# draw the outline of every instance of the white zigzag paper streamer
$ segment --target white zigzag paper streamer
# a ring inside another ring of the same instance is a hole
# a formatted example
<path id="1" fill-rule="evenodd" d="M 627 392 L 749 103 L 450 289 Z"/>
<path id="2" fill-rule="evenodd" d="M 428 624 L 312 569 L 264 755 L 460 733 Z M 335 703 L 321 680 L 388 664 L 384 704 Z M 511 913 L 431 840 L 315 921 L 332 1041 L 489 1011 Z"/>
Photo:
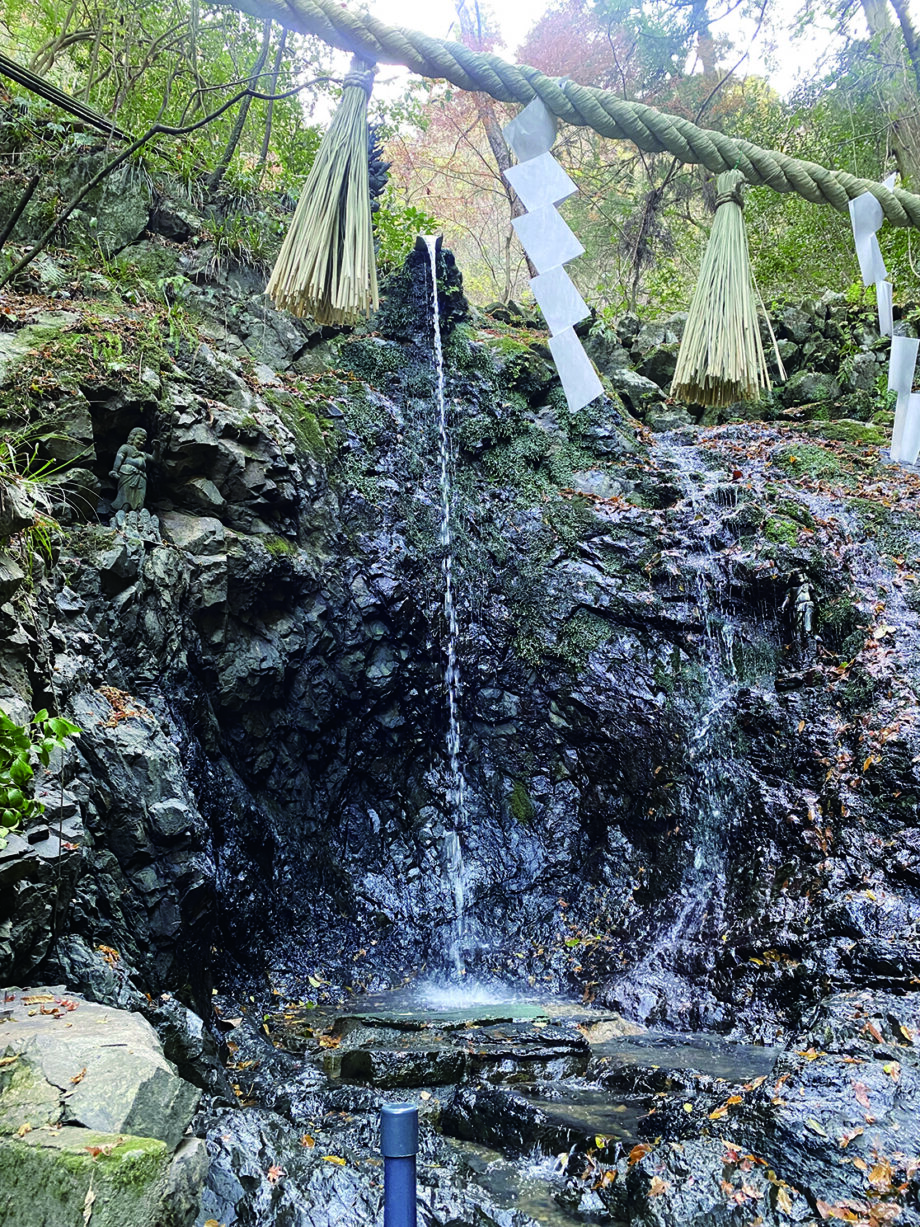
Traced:
<path id="1" fill-rule="evenodd" d="M 504 176 L 528 211 L 511 222 L 538 275 L 529 282 L 550 330 L 550 347 L 570 411 L 574 412 L 591 402 L 604 391 L 599 378 L 572 326 L 589 314 L 589 309 L 561 265 L 583 253 L 584 248 L 554 207 L 578 189 L 550 152 L 556 133 L 556 119 L 538 99 L 534 99 L 503 130 L 505 138 L 518 159 L 518 164 L 509 168 Z"/>
<path id="2" fill-rule="evenodd" d="M 856 252 L 864 285 L 875 283 L 880 335 L 891 337 L 888 383 L 888 389 L 898 394 L 890 450 L 891 461 L 914 465 L 920 454 L 920 395 L 912 392 L 914 372 L 920 340 L 894 335 L 893 308 L 893 287 L 889 281 L 876 234 L 883 221 L 883 212 L 878 200 L 868 191 L 848 202 Z M 891 175 L 882 182 L 890 189 L 894 187 L 896 175 Z"/>

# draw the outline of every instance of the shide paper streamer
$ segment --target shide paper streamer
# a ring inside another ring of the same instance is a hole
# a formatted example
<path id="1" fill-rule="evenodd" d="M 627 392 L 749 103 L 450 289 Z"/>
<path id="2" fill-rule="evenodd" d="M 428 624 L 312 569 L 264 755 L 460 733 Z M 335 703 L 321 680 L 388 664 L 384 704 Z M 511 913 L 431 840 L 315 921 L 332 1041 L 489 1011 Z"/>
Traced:
<path id="1" fill-rule="evenodd" d="M 550 330 L 550 347 L 570 411 L 575 412 L 603 393 L 601 382 L 572 326 L 590 313 L 588 307 L 562 266 L 585 250 L 556 210 L 556 205 L 575 192 L 577 187 L 549 152 L 556 136 L 556 120 L 541 101 L 534 99 L 502 131 L 519 162 L 503 174 L 527 211 L 511 223 L 538 274 L 529 283 Z"/>
<path id="2" fill-rule="evenodd" d="M 913 379 L 920 342 L 916 339 L 894 335 L 893 312 L 893 291 L 882 256 L 877 237 L 883 218 L 881 206 L 874 196 L 867 192 L 849 201 L 849 208 L 857 256 L 864 285 L 875 284 L 876 288 L 880 335 L 891 337 L 888 383 L 888 389 L 897 393 L 897 400 L 890 452 L 891 461 L 914 465 L 920 454 L 920 394 L 912 393 Z M 893 188 L 895 178 L 894 174 L 883 182 L 889 189 Z"/>

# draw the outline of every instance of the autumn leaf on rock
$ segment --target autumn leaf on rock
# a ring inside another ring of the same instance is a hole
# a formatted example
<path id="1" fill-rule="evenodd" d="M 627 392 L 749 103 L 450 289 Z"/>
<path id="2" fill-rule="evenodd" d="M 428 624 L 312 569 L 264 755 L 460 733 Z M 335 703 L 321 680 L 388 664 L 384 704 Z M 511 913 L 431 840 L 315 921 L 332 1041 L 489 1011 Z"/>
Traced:
<path id="1" fill-rule="evenodd" d="M 630 1150 L 628 1157 L 628 1166 L 632 1167 L 648 1154 L 651 1149 L 651 1145 L 644 1143 L 639 1143 Z"/>
<path id="2" fill-rule="evenodd" d="M 285 1171 L 279 1164 L 272 1164 L 268 1170 L 267 1177 L 270 1183 L 276 1183 L 282 1176 L 287 1175 Z"/>
<path id="3" fill-rule="evenodd" d="M 307 1148 L 311 1148 L 315 1147 L 315 1140 L 311 1135 L 305 1134 L 300 1139 L 300 1146 Z"/>
<path id="4" fill-rule="evenodd" d="M 322 1157 L 325 1161 L 342 1166 L 346 1165 L 346 1160 L 342 1157 L 331 1155 L 323 1155 Z"/>
<path id="5" fill-rule="evenodd" d="M 776 1204 L 778 1209 L 782 1212 L 788 1214 L 792 1212 L 792 1200 L 786 1188 L 779 1187 L 776 1194 Z"/>
<path id="6" fill-rule="evenodd" d="M 868 1109 L 870 1105 L 867 1086 L 863 1082 L 859 1081 L 854 1084 L 854 1096 L 863 1108 Z"/>
<path id="7" fill-rule="evenodd" d="M 83 1067 L 79 1072 L 70 1079 L 71 1083 L 75 1085 L 79 1084 L 85 1078 L 87 1071 L 87 1067 Z"/>
<path id="8" fill-rule="evenodd" d="M 662 1195 L 670 1189 L 670 1183 L 655 1175 L 652 1180 L 649 1189 L 649 1196 L 655 1196 Z"/>

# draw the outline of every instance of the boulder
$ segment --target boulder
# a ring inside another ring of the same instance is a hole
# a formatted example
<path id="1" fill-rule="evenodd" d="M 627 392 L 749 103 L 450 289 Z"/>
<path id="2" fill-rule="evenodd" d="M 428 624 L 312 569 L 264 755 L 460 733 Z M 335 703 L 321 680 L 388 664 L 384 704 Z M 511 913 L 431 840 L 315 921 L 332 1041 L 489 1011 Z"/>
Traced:
<path id="1" fill-rule="evenodd" d="M 208 1164 L 203 1142 L 184 1136 L 200 1094 L 179 1076 L 165 1058 L 153 1028 L 138 1015 L 96 1005 L 79 996 L 67 996 L 61 986 L 5 990 L 0 1035 L 0 1182 L 4 1225 L 8 1227 L 54 1227 L 82 1220 L 103 1227 L 189 1227 L 196 1217 Z"/>
<path id="2" fill-rule="evenodd" d="M 176 1148 L 198 1103 L 199 1091 L 179 1077 L 165 1058 L 153 1027 L 138 1015 L 96 1005 L 80 997 L 67 997 L 61 988 L 41 988 L 19 991 L 7 989 L 0 1038 L 5 1058 L 14 1058 L 0 1070 L 0 1134 L 16 1134 L 25 1123 L 34 1129 L 44 1125 L 76 1125 L 101 1132 L 161 1139 L 171 1150 Z"/>

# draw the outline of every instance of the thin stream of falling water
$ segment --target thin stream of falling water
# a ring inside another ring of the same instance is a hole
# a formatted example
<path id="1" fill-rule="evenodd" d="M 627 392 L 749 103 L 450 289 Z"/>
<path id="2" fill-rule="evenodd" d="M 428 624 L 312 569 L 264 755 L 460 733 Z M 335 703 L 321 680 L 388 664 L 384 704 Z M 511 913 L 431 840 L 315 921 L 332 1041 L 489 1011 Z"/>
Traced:
<path id="1" fill-rule="evenodd" d="M 465 784 L 461 761 L 461 747 L 458 705 L 460 678 L 457 656 L 458 626 L 453 591 L 452 490 L 447 412 L 444 391 L 444 370 L 437 285 L 436 236 L 424 236 L 429 254 L 436 390 L 439 432 L 441 515 L 439 539 L 443 554 L 442 569 L 444 584 L 443 608 L 447 630 L 447 656 L 445 679 L 448 713 L 447 743 L 450 777 L 448 792 L 449 826 L 443 841 L 444 866 L 452 896 L 453 912 L 450 957 L 457 975 L 464 975 L 465 921 L 465 870 L 460 836 L 465 827 L 466 811 Z"/>

